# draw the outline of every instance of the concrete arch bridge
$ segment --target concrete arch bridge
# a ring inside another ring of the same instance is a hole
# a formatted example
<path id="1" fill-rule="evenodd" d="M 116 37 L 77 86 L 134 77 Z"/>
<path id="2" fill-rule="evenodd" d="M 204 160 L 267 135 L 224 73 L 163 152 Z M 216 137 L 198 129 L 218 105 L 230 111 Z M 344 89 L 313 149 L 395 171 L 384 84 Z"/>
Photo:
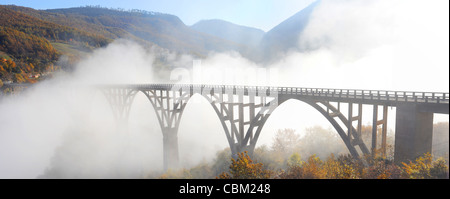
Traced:
<path id="1" fill-rule="evenodd" d="M 133 85 L 106 85 L 96 86 L 106 97 L 110 104 L 116 120 L 119 124 L 127 122 L 131 106 L 137 93 L 143 93 L 147 98 L 155 110 L 163 135 L 164 168 L 177 167 L 179 158 L 177 133 L 183 112 L 191 97 L 198 94 L 204 97 L 211 105 L 221 123 L 232 152 L 235 156 L 238 152 L 247 151 L 252 154 L 264 125 L 274 110 L 280 105 L 290 99 L 299 100 L 309 105 L 322 114 L 331 124 L 340 136 L 353 157 L 358 158 L 362 155 L 374 155 L 379 151 L 386 154 L 386 142 L 388 107 L 396 107 L 394 158 L 396 162 L 411 160 L 427 152 L 431 152 L 433 123 L 433 113 L 449 114 L 449 93 L 370 90 L 336 89 L 285 87 L 232 86 L 218 85 L 162 84 L 135 84 Z M 363 105 L 369 105 L 373 107 L 372 138 L 369 149 L 361 137 L 361 131 L 363 111 Z M 381 142 L 381 148 L 377 149 L 378 142 Z M 376 136 L 381 133 L 381 140 Z M 381 132 L 377 132 L 380 128 Z"/>

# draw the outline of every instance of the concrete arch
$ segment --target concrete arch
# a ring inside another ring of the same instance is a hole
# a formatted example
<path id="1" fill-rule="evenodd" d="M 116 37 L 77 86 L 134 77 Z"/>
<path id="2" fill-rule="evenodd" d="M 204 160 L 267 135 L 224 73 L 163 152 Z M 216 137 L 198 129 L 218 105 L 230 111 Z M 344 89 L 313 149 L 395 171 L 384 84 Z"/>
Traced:
<path id="1" fill-rule="evenodd" d="M 110 95 L 109 100 L 112 107 L 116 105 L 116 118 L 127 120 L 130 112 L 130 108 L 137 93 L 142 92 L 151 103 L 156 114 L 164 137 L 164 160 L 165 170 L 170 165 L 178 165 L 178 139 L 177 134 L 181 118 L 187 105 L 192 97 L 197 94 L 203 97 L 212 107 L 220 121 L 232 152 L 234 155 L 243 151 L 247 151 L 252 154 L 262 130 L 266 122 L 271 115 L 280 105 L 289 100 L 298 100 L 309 105 L 318 111 L 330 122 L 344 142 L 350 153 L 354 157 L 359 158 L 359 154 L 355 147 L 358 145 L 363 154 L 369 154 L 369 151 L 354 128 L 346 117 L 337 109 L 328 102 L 324 101 L 318 101 L 313 99 L 300 97 L 285 97 L 276 99 L 278 103 L 274 106 L 271 101 L 267 102 L 265 97 L 263 105 L 259 106 L 260 110 L 252 114 L 247 112 L 239 111 L 240 117 L 245 114 L 249 114 L 248 128 L 245 133 L 233 117 L 233 112 L 234 106 L 244 106 L 243 102 L 233 102 L 233 100 L 223 102 L 222 96 L 226 94 L 211 91 L 205 92 L 201 89 L 197 90 L 172 90 L 142 89 L 112 89 L 104 95 Z M 346 129 L 351 133 L 346 133 L 338 121 L 344 124 L 349 124 Z M 337 114 L 330 115 L 329 110 Z M 229 97 L 233 97 L 237 94 L 230 94 Z M 250 106 L 251 103 L 244 104 Z"/>
<path id="2" fill-rule="evenodd" d="M 198 95 L 201 96 L 205 99 L 206 99 L 213 109 L 219 119 L 224 131 L 225 135 L 230 146 L 230 147 L 233 145 L 231 136 L 230 131 L 225 121 L 224 115 L 222 114 L 221 113 L 219 107 L 216 106 L 216 104 L 212 98 L 206 95 L 202 95 L 201 93 L 194 93 L 194 94 L 190 96 L 189 101 L 194 95 Z M 232 128 L 237 128 L 234 126 L 232 126 Z M 189 102 L 190 101 L 186 102 L 189 103 Z"/>
<path id="3" fill-rule="evenodd" d="M 226 115 L 230 114 L 228 110 L 226 108 L 222 109 L 216 105 L 219 104 L 212 98 L 214 98 L 218 99 L 219 97 L 210 92 L 209 95 L 202 94 L 200 91 L 195 92 L 195 91 L 191 93 L 185 93 L 182 95 L 177 99 L 175 99 L 176 103 L 174 104 L 179 104 L 182 99 L 186 100 L 184 104 L 180 106 L 182 106 L 182 110 L 180 114 L 180 118 L 184 112 L 184 109 L 190 101 L 190 100 L 193 96 L 198 95 L 202 97 L 210 104 L 217 116 L 221 124 L 223 129 L 229 145 L 232 151 L 234 151 L 236 147 L 234 147 L 235 144 L 231 134 L 231 131 L 237 131 L 237 127 L 235 125 L 231 125 L 230 128 L 227 126 L 226 121 Z M 225 116 L 221 111 L 221 110 L 225 111 Z"/>
<path id="4" fill-rule="evenodd" d="M 168 118 L 167 114 L 164 112 L 162 112 L 162 115 L 158 114 L 157 112 L 158 108 L 159 110 L 158 105 L 162 106 L 162 101 L 155 98 L 155 100 L 151 99 L 157 96 L 155 92 L 156 92 L 155 90 L 151 91 L 147 91 L 137 90 L 136 93 L 140 92 L 145 95 L 150 102 L 156 115 L 161 128 L 162 129 L 164 124 L 163 123 L 163 117 Z M 149 94 L 153 94 L 153 96 L 151 95 Z"/>
<path id="5" fill-rule="evenodd" d="M 226 117 L 229 113 L 227 109 L 222 109 L 217 105 L 218 103 L 213 99 L 218 97 L 213 94 L 207 95 L 203 94 L 200 92 L 183 92 L 178 96 L 165 96 L 161 99 L 161 93 L 157 94 L 158 90 L 133 90 L 126 93 L 126 97 L 133 100 L 136 94 L 140 92 L 144 94 L 150 102 L 157 116 L 161 129 L 163 133 L 165 146 L 164 147 L 165 158 L 164 162 L 166 170 L 169 164 L 174 165 L 169 162 L 171 158 L 165 157 L 171 155 L 165 155 L 171 151 L 175 157 L 173 159 L 178 159 L 178 137 L 177 133 L 180 124 L 181 118 L 187 105 L 192 97 L 197 94 L 203 97 L 211 106 L 215 112 L 222 126 L 229 145 L 232 151 L 236 151 L 236 144 L 235 144 L 230 131 L 237 131 L 237 127 L 231 124 L 230 129 L 226 123 Z M 162 100 L 167 99 L 167 104 Z M 226 111 L 225 115 L 220 110 Z M 174 106 L 169 107 L 171 103 Z M 127 113 L 126 117 L 128 117 Z"/>
<path id="6" fill-rule="evenodd" d="M 101 90 L 103 95 L 104 95 L 111 107 L 114 117 L 118 123 L 119 126 L 123 126 L 127 121 L 128 119 L 131 106 L 137 93 L 137 91 L 132 89 L 104 89 L 102 90 Z M 121 128 L 123 127 L 118 127 Z"/>
<path id="7" fill-rule="evenodd" d="M 262 121 L 262 125 L 258 126 L 255 133 L 255 139 L 251 140 L 250 147 L 251 145 L 253 150 L 256 145 L 256 143 L 266 122 L 271 115 L 280 105 L 289 100 L 297 100 L 305 103 L 309 105 L 318 111 L 331 123 L 333 127 L 337 132 L 345 144 L 351 155 L 356 158 L 360 156 L 355 147 L 355 145 L 358 145 L 364 154 L 369 154 L 369 151 L 365 145 L 362 141 L 359 136 L 356 137 L 357 141 L 353 141 L 349 135 L 345 133 L 344 129 L 339 124 L 324 108 L 316 103 L 321 103 L 331 110 L 338 111 L 335 107 L 327 103 L 318 102 L 301 98 L 286 98 L 284 99 L 279 99 L 277 108 L 270 109 L 268 114 L 264 115 L 260 114 L 256 117 Z M 337 116 L 342 123 L 346 124 L 348 123 L 348 119 L 340 113 L 339 116 Z M 352 132 L 358 132 L 352 126 Z"/>

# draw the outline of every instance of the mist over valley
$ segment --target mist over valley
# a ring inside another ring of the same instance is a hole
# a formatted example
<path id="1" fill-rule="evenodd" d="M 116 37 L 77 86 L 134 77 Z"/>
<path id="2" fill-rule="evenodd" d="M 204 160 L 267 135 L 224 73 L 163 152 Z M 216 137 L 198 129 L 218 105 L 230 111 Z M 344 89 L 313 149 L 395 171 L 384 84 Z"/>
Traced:
<path id="1" fill-rule="evenodd" d="M 223 124 L 208 98 L 195 93 L 189 100 L 180 117 L 177 135 L 179 163 L 176 168 L 165 169 L 164 138 L 159 116 L 163 111 L 152 106 L 150 97 L 143 92 L 134 92 L 125 125 L 118 122 L 113 103 L 105 92 L 94 88 L 99 85 L 157 85 L 179 84 L 244 86 L 343 89 L 449 93 L 448 1 L 406 1 L 400 0 L 364 1 L 318 0 L 303 8 L 268 31 L 246 25 L 240 25 L 220 19 L 204 19 L 188 26 L 176 15 L 150 10 L 112 8 L 89 6 L 55 9 L 37 9 L 16 5 L 0 5 L 0 121 L 0 178 L 216 178 L 230 171 L 232 152 Z M 293 174 L 288 172 L 292 165 L 310 165 L 311 161 L 321 159 L 324 166 L 332 153 L 340 162 L 352 153 L 331 123 L 316 109 L 303 101 L 290 99 L 279 105 L 265 122 L 251 157 L 267 170 L 287 172 L 271 174 L 271 178 L 292 178 Z M 448 177 L 448 114 L 433 114 L 432 152 L 435 160 L 442 156 Z M 365 104 L 360 107 L 365 110 L 361 118 L 361 139 L 371 148 L 373 113 L 372 106 Z M 383 158 L 394 159 L 396 108 L 391 106 L 387 116 L 387 154 Z M 354 178 L 377 178 L 365 173 Z M 349 105 L 335 103 L 342 110 L 347 110 Z M 250 101 L 252 97 L 244 96 L 244 101 Z"/>

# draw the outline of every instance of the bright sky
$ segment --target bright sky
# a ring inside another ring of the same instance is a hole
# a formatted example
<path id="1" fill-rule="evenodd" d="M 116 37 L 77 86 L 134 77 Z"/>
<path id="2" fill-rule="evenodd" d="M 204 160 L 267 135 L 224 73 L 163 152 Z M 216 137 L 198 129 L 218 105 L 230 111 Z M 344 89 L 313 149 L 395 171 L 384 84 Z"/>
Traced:
<path id="1" fill-rule="evenodd" d="M 301 10 L 316 0 L 223 0 L 131 0 L 123 1 L 101 0 L 45 0 L 41 1 L 35 0 L 1 0 L 0 4 L 14 4 L 20 6 L 30 7 L 36 9 L 44 9 L 63 8 L 76 7 L 88 5 L 99 5 L 103 7 L 113 8 L 136 9 L 166 13 L 176 15 L 187 25 L 191 25 L 203 19 L 220 19 L 241 25 L 253 27 L 268 31 L 283 21 Z"/>

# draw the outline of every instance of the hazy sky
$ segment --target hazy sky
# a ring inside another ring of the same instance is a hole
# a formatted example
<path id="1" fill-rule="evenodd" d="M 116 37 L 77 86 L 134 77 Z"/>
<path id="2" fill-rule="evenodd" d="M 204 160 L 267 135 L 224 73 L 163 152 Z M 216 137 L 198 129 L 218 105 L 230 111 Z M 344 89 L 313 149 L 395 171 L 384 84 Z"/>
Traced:
<path id="1" fill-rule="evenodd" d="M 12 4 L 40 9 L 65 8 L 89 5 L 98 5 L 111 8 L 138 9 L 173 14 L 179 17 L 186 25 L 191 25 L 203 19 L 221 19 L 241 25 L 249 26 L 261 29 L 267 31 L 301 10 L 316 0 L 223 0 L 131 0 L 123 1 L 101 0 L 45 0 L 41 1 L 35 0 L 1 0 L 0 4 Z"/>

